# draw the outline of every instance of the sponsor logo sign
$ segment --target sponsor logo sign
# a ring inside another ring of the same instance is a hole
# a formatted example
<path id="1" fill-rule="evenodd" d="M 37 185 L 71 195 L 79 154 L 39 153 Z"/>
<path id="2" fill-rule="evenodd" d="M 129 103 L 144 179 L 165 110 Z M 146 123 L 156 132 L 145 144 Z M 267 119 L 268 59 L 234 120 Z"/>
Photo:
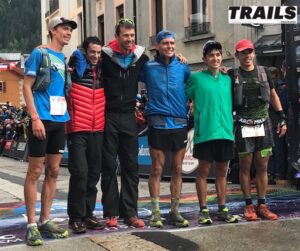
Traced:
<path id="1" fill-rule="evenodd" d="M 228 22 L 231 24 L 297 24 L 297 6 L 228 6 Z"/>

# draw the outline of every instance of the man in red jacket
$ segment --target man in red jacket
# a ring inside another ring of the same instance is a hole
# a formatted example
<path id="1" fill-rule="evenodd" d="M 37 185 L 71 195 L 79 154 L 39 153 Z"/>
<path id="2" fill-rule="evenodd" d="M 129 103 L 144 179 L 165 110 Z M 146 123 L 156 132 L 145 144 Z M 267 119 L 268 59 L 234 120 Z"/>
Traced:
<path id="1" fill-rule="evenodd" d="M 72 74 L 72 89 L 71 87 L 68 103 L 68 108 L 70 115 L 70 120 L 67 124 L 67 135 L 69 155 L 68 159 L 69 161 L 68 166 L 70 175 L 68 202 L 69 227 L 77 234 L 86 232 L 86 229 L 103 229 L 104 225 L 92 214 L 95 208 L 97 194 L 97 190 L 96 186 L 100 177 L 102 157 L 102 148 L 104 124 L 105 96 L 101 76 L 100 53 L 101 55 L 101 41 L 96 37 L 88 37 L 83 41 L 82 50 L 75 50 L 70 59 L 69 66 L 73 69 Z"/>

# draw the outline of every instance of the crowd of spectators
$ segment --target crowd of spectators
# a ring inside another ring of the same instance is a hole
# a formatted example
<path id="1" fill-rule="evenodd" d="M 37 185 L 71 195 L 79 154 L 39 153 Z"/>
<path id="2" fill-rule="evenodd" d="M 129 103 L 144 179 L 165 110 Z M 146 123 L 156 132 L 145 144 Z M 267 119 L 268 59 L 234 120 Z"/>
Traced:
<path id="1" fill-rule="evenodd" d="M 26 137 L 26 126 L 28 122 L 27 110 L 25 104 L 20 107 L 11 106 L 7 104 L 6 105 L 2 105 L 0 108 L 0 139 L 1 141 L 6 140 L 17 140 L 21 137 L 27 138 Z"/>

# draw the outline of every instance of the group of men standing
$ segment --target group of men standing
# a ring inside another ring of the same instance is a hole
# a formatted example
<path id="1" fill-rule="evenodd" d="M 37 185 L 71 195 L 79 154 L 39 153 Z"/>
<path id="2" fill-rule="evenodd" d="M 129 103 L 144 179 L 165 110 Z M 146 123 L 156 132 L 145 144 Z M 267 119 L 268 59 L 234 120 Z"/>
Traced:
<path id="1" fill-rule="evenodd" d="M 70 178 L 68 200 L 69 225 L 74 233 L 84 233 L 87 229 L 102 229 L 105 225 L 93 215 L 96 203 L 97 187 L 101 171 L 101 182 L 103 210 L 106 227 L 117 227 L 119 216 L 130 227 L 144 228 L 144 221 L 138 218 L 137 206 L 139 177 L 137 159 L 138 149 L 137 128 L 135 114 L 136 95 L 139 81 L 145 82 L 148 93 L 148 101 L 145 112 L 149 129 L 148 138 L 152 163 L 149 181 L 149 188 L 152 206 L 150 225 L 154 227 L 164 227 L 159 211 L 160 179 L 165 161 L 165 151 L 171 151 L 171 209 L 169 213 L 169 223 L 179 227 L 186 227 L 190 223 L 179 213 L 179 202 L 182 184 L 182 166 L 187 140 L 187 100 L 191 101 L 195 122 L 194 157 L 199 159 L 199 165 L 196 186 L 200 206 L 199 223 L 204 224 L 212 223 L 206 203 L 206 181 L 210 167 L 215 161 L 216 171 L 216 184 L 219 208 L 217 214 L 218 219 L 231 223 L 238 221 L 237 217 L 230 214 L 225 204 L 228 161 L 234 157 L 233 106 L 238 116 L 236 140 L 240 161 L 240 174 L 242 189 L 246 203 L 245 216 L 247 220 L 257 220 L 257 214 L 268 219 L 277 219 L 277 215 L 271 212 L 266 205 L 265 198 L 268 181 L 267 172 L 268 159 L 272 145 L 272 132 L 266 108 L 268 101 L 272 103 L 280 118 L 278 129 L 279 137 L 286 132 L 286 122 L 279 100 L 267 75 L 262 81 L 253 62 L 255 54 L 253 44 L 248 40 L 240 40 L 236 46 L 236 57 L 240 63 L 239 70 L 224 73 L 219 70 L 222 62 L 222 45 L 215 41 L 208 41 L 203 48 L 203 61 L 208 65 L 208 70 L 191 75 L 188 65 L 175 55 L 175 33 L 166 30 L 159 32 L 156 37 L 157 56 L 151 61 L 145 54 L 145 48 L 135 44 L 134 22 L 128 18 L 119 20 L 115 28 L 115 39 L 103 48 L 101 41 L 96 37 L 86 38 L 81 49 L 74 51 L 67 66 L 64 62 L 63 47 L 68 44 L 73 29 L 77 27 L 76 22 L 60 17 L 50 20 L 48 27 L 51 40 L 46 49 L 49 54 L 52 63 L 50 87 L 43 91 L 31 91 L 38 75 L 41 58 L 40 50 L 36 48 L 26 62 L 24 89 L 24 95 L 31 119 L 29 130 L 29 164 L 24 189 L 28 221 L 26 240 L 28 245 L 40 245 L 44 242 L 41 235 L 52 238 L 64 238 L 68 236 L 68 231 L 60 228 L 49 219 L 51 205 L 55 194 L 56 182 L 65 142 L 65 122 L 69 155 Z M 258 208 L 256 212 L 250 196 L 250 170 L 253 158 L 257 169 Z M 44 168 L 45 161 L 45 178 L 43 183 L 41 215 L 37 225 L 35 218 L 35 210 L 37 183 Z M 71 88 L 65 96 L 66 79 L 67 71 L 71 72 L 72 82 Z M 242 85 L 242 103 L 233 105 L 235 93 L 239 92 Z M 121 187 L 119 192 L 117 178 L 117 158 L 121 167 Z"/>

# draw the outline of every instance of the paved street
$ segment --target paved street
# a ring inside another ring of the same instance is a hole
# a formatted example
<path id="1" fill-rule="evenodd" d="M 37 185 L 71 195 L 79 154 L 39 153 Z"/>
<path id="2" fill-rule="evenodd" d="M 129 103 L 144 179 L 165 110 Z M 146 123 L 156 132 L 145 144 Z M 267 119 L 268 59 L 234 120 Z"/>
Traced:
<path id="1" fill-rule="evenodd" d="M 117 232 L 117 233 L 87 235 L 60 240 L 48 241 L 41 247 L 35 249 L 38 250 L 62 250 L 66 251 L 85 250 L 109 250 L 113 251 L 124 250 L 217 250 L 239 250 L 243 251 L 254 250 L 258 251 L 262 250 L 283 251 L 299 250 L 300 242 L 300 218 L 295 218 L 291 219 L 284 219 L 274 222 L 241 223 L 232 225 L 217 225 L 209 227 L 195 227 L 186 229 L 166 230 L 162 231 L 140 230 L 133 229 L 124 233 Z M 16 202 L 23 201 L 23 185 L 26 172 L 27 163 L 18 161 L 4 157 L 0 157 L 0 203 Z M 61 168 L 61 173 L 58 180 L 57 187 L 57 198 L 62 200 L 66 199 L 68 188 L 68 170 L 65 168 Z M 149 196 L 148 190 L 147 179 L 141 179 L 140 184 L 140 197 Z M 34 249 L 20 243 L 20 245 L 10 246 L 0 248 L 0 250 L 32 250 Z M 183 193 L 195 192 L 194 182 L 184 182 L 183 187 Z M 169 194 L 169 181 L 162 181 L 161 192 L 166 195 Z M 209 184 L 209 190 L 213 189 L 213 184 Z M 237 185 L 229 185 L 230 189 Z M 97 199 L 101 198 L 100 191 Z"/>

